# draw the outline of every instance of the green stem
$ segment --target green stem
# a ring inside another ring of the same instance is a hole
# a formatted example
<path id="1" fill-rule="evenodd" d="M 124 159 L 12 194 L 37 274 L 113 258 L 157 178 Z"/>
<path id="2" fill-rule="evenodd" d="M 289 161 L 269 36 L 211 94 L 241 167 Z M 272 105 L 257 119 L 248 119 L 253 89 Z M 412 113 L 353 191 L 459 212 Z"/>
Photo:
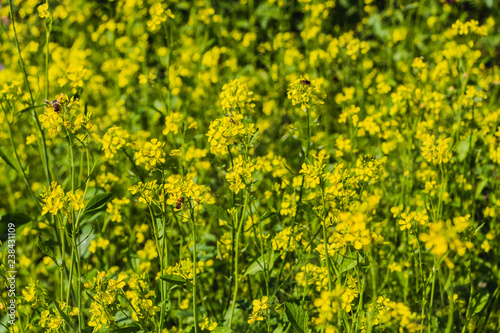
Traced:
<path id="1" fill-rule="evenodd" d="M 166 208 L 166 194 L 164 193 L 163 198 L 163 216 L 162 220 L 163 224 L 163 239 L 164 245 L 162 249 L 163 253 L 162 252 L 161 256 L 163 258 L 164 266 L 168 266 L 168 244 L 166 230 L 167 211 Z M 164 317 L 166 310 L 166 303 L 165 301 L 167 297 L 167 286 L 166 281 L 161 280 L 161 302 L 162 302 L 160 314 L 160 318 L 159 333 L 163 332 Z M 165 179 L 165 174 L 162 169 L 162 191 L 164 192 Z M 163 270 L 167 267 L 163 267 L 160 274 L 164 274 Z"/>
<path id="2" fill-rule="evenodd" d="M 49 40 L 51 31 L 50 26 L 51 28 L 51 23 L 47 24 L 47 18 L 46 21 L 46 47 L 45 62 L 46 90 L 46 99 L 50 100 L 49 99 L 49 53 Z M 48 1 L 45 2 L 48 3 Z"/>
<path id="3" fill-rule="evenodd" d="M 436 264 L 436 257 L 434 257 L 434 264 L 432 274 L 433 274 L 432 281 L 431 293 L 430 297 L 429 310 L 429 317 L 428 322 L 429 320 L 428 331 L 429 333 L 431 332 L 432 322 L 432 317 L 433 311 L 432 313 L 434 295 L 435 287 L 437 265 Z"/>
<path id="4" fill-rule="evenodd" d="M 39 147 L 41 158 L 43 162 L 48 185 L 49 187 L 51 182 L 50 171 L 48 161 L 48 156 L 45 138 L 45 135 L 43 131 L 40 123 L 38 119 L 34 107 L 32 111 L 32 115 L 37 125 L 37 127 L 40 133 Z M 35 104 L 28 78 L 28 76 L 22 56 L 16 29 L 14 17 L 13 12 L 13 6 L 12 1 L 9 1 L 10 13 L 11 21 L 15 39 L 15 43 L 18 51 L 19 59 L 19 63 L 24 75 L 24 79 L 29 92 L 30 97 L 31 101 L 31 106 L 34 106 Z M 41 148 L 40 146 L 40 142 L 41 140 Z"/>
<path id="5" fill-rule="evenodd" d="M 197 306 L 197 297 L 196 299 L 197 291 L 197 265 L 196 242 L 196 234 L 194 214 L 194 208 L 191 202 L 191 199 L 189 199 L 190 208 L 192 225 L 193 248 L 193 288 L 192 292 L 193 304 L 194 328 L 195 333 L 198 333 L 199 327 L 198 329 Z"/>
<path id="6" fill-rule="evenodd" d="M 292 233 L 288 241 L 286 249 L 288 249 L 290 245 L 291 240 L 294 236 L 294 232 L 293 232 L 297 217 L 299 209 L 299 205 L 302 201 L 304 184 L 305 180 L 305 175 L 302 176 L 301 184 L 299 194 L 299 199 L 297 203 L 290 229 L 291 229 Z M 288 251 L 285 251 L 282 262 L 277 278 L 277 286 L 273 293 L 273 294 L 270 300 L 272 304 L 273 300 L 281 286 L 280 280 L 288 255 Z M 304 164 L 307 159 L 309 154 L 310 138 L 310 112 L 307 108 L 307 120 L 306 125 L 307 123 L 306 138 L 307 136 L 306 143 L 305 153 L 304 157 L 303 162 Z"/>
<path id="7" fill-rule="evenodd" d="M 239 282 L 238 270 L 239 252 L 239 244 L 240 236 L 242 228 L 244 215 L 247 208 L 249 195 L 245 191 L 245 196 L 243 210 L 242 210 L 239 223 L 237 227 L 236 239 L 234 251 L 235 251 L 235 255 L 234 274 L 235 279 L 233 299 L 231 307 L 229 326 L 231 329 L 234 312 L 235 307 L 237 299 L 238 290 Z"/>
<path id="8" fill-rule="evenodd" d="M 61 264 L 63 268 L 65 265 L 65 240 L 64 227 L 63 223 L 59 218 L 59 224 L 60 224 L 59 228 L 61 245 Z M 64 301 L 64 269 L 61 269 L 60 272 L 61 286 L 60 284 L 61 301 Z"/>
<path id="9" fill-rule="evenodd" d="M 69 154 L 71 169 L 71 190 L 74 195 L 75 181 L 75 166 L 74 159 L 73 142 L 71 134 L 69 130 L 67 130 L 67 134 L 68 146 Z"/>
<path id="10" fill-rule="evenodd" d="M 322 185 L 321 191 L 322 189 L 322 199 L 324 215 L 322 221 L 323 236 L 324 244 L 324 253 L 326 262 L 326 266 L 328 275 L 328 284 L 329 292 L 333 291 L 332 290 L 332 280 L 329 255 L 328 246 L 327 228 L 326 226 L 327 212 L 325 204 L 324 190 Z"/>
<path id="11" fill-rule="evenodd" d="M 452 288 L 449 288 L 448 295 L 449 304 L 449 308 L 448 319 L 446 328 L 445 333 L 447 333 L 451 332 L 452 324 L 453 326 L 454 308 L 454 304 Z M 450 269 L 449 276 L 449 281 L 453 281 L 454 279 L 454 271 Z"/>
<path id="12" fill-rule="evenodd" d="M 27 177 L 23 167 L 21 163 L 20 158 L 17 152 L 16 146 L 14 143 L 13 137 L 12 135 L 11 124 L 8 120 L 7 114 L 3 104 L 0 104 L 4 112 L 7 124 L 10 142 L 13 148 L 14 153 L 18 166 L 21 171 L 21 174 L 25 183 L 27 188 L 40 211 L 41 211 L 41 205 L 36 196 L 32 190 L 31 185 Z"/>

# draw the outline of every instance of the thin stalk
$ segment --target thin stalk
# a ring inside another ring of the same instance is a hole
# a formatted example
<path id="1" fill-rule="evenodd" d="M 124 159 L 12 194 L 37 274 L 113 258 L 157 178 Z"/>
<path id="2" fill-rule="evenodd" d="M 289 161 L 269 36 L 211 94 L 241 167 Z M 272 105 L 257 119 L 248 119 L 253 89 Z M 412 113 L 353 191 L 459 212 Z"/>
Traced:
<path id="1" fill-rule="evenodd" d="M 369 251 L 368 256 L 369 254 L 370 266 L 370 270 L 372 286 L 372 303 L 375 304 L 377 299 L 377 277 L 378 275 L 375 268 L 375 262 L 371 251 Z M 367 333 L 371 333 L 372 329 L 373 323 L 374 310 L 372 309 L 368 314 L 367 329 Z"/>
<path id="2" fill-rule="evenodd" d="M 82 197 L 85 201 L 86 194 L 88 190 L 89 179 L 90 171 L 90 159 L 89 154 L 88 147 L 85 147 L 87 164 L 87 177 L 85 189 Z M 78 213 L 77 218 L 75 224 L 75 229 L 78 229 L 80 217 L 83 210 L 84 209 L 80 209 Z"/>
<path id="3" fill-rule="evenodd" d="M 48 186 L 50 186 L 51 180 L 50 171 L 48 161 L 48 156 L 44 132 L 38 119 L 36 115 L 34 107 L 32 111 L 32 115 L 37 125 L 37 127 L 40 133 L 39 148 L 42 161 L 43 161 Z M 19 63 L 24 75 L 24 79 L 29 92 L 30 97 L 31 101 L 31 106 L 34 106 L 35 104 L 30 84 L 29 83 L 28 76 L 22 56 L 16 29 L 14 17 L 13 12 L 13 5 L 12 0 L 9 3 L 11 21 L 15 39 L 15 43 L 18 51 Z M 41 140 L 41 146 L 40 144 Z"/>
<path id="4" fill-rule="evenodd" d="M 158 256 L 160 259 L 160 271 L 162 275 L 164 271 L 162 248 L 160 245 L 158 237 L 158 233 L 156 225 L 156 223 L 151 205 L 148 204 L 149 211 L 150 213 L 153 233 L 157 250 Z M 162 299 L 163 301 L 164 288 L 163 279 L 160 283 L 160 294 L 162 295 Z M 158 326 L 158 332 L 161 332 L 162 323 L 163 321 L 162 312 L 160 312 L 160 323 Z M 166 241 L 164 238 L 164 242 Z"/>
<path id="5" fill-rule="evenodd" d="M 61 264 L 64 268 L 65 264 L 65 242 L 64 227 L 63 223 L 59 218 L 59 224 L 60 224 L 59 228 L 60 234 L 61 240 L 60 238 L 61 244 Z M 61 286 L 60 284 L 61 301 L 64 301 L 64 270 L 63 268 L 60 272 Z"/>
<path id="6" fill-rule="evenodd" d="M 66 302 L 67 306 L 69 304 L 69 300 L 71 288 L 73 271 L 74 263 L 74 253 L 72 250 L 70 261 L 71 259 L 69 278 L 69 282 L 67 287 Z"/>
<path id="7" fill-rule="evenodd" d="M 163 253 L 161 255 L 162 259 L 164 256 L 164 266 L 168 266 L 168 246 L 166 230 L 167 211 L 166 208 L 166 197 L 165 192 L 163 198 L 163 216 L 162 220 L 163 224 L 163 237 L 164 245 L 162 249 Z M 163 331 L 164 318 L 166 310 L 166 302 L 165 302 L 167 294 L 167 288 L 166 281 L 161 280 L 161 302 L 162 302 L 160 314 L 160 318 L 159 333 Z M 162 191 L 164 192 L 165 177 L 164 169 L 161 173 L 162 177 Z M 163 274 L 163 268 L 167 267 L 163 267 L 160 274 Z"/>
<path id="8" fill-rule="evenodd" d="M 41 211 L 41 205 L 36 196 L 33 192 L 31 186 L 31 185 L 27 177 L 23 167 L 21 163 L 20 158 L 17 152 L 16 145 L 14 144 L 11 127 L 11 123 L 8 120 L 7 114 L 5 109 L 1 103 L 0 105 L 1 105 L 5 115 L 7 124 L 10 142 L 13 148 L 14 154 L 20 170 L 22 176 L 27 188 L 40 211 Z"/>
<path id="9" fill-rule="evenodd" d="M 240 236 L 242 228 L 244 215 L 247 208 L 249 194 L 245 192 L 245 196 L 243 209 L 241 213 L 240 220 L 237 229 L 235 247 L 235 254 L 234 275 L 235 279 L 233 299 L 231 307 L 229 326 L 231 328 L 237 298 L 239 283 L 238 269 L 239 253 L 238 248 L 239 250 L 239 244 Z"/>
<path id="10" fill-rule="evenodd" d="M 68 129 L 67 131 L 68 149 L 70 162 L 71 166 L 71 190 L 74 195 L 75 173 L 74 152 L 73 149 L 73 141 L 71 135 L 71 134 Z"/>
<path id="11" fill-rule="evenodd" d="M 433 274 L 432 281 L 431 293 L 430 297 L 429 312 L 429 321 L 428 332 L 430 333 L 432 324 L 431 326 L 432 320 L 431 322 L 433 311 L 432 313 L 434 295 L 436 276 L 436 269 L 437 271 L 436 262 L 436 258 L 434 255 L 434 264 L 432 274 Z"/>
<path id="12" fill-rule="evenodd" d="M 193 248 L 193 288 L 192 292 L 193 304 L 193 309 L 194 323 L 195 333 L 198 333 L 199 327 L 198 329 L 197 308 L 197 304 L 196 306 L 197 300 L 196 296 L 197 290 L 197 266 L 196 243 L 196 234 L 194 214 L 194 209 L 190 199 L 189 201 L 192 225 Z"/>
<path id="13" fill-rule="evenodd" d="M 46 18 L 46 39 L 45 41 L 46 45 L 45 64 L 46 87 L 46 99 L 49 100 L 49 95 L 50 97 L 49 90 L 49 41 L 51 30 L 52 23 L 48 23 L 48 21 L 47 21 L 49 18 Z M 48 0 L 45 2 L 48 3 Z M 52 20 L 51 16 L 50 20 Z"/>
<path id="14" fill-rule="evenodd" d="M 77 277 L 76 281 L 77 285 L 76 289 L 77 305 L 79 311 L 78 312 L 78 331 L 81 332 L 82 330 L 82 324 L 83 322 L 81 304 L 81 267 L 80 256 L 76 242 L 76 232 L 73 232 L 72 239 L 75 253 L 76 263 Z"/>
<path id="15" fill-rule="evenodd" d="M 453 325 L 454 309 L 454 307 L 453 292 L 450 292 L 451 290 L 448 293 L 449 304 L 449 308 L 448 319 L 446 328 L 445 333 L 450 333 Z M 449 277 L 449 281 L 453 281 L 454 277 L 454 273 L 453 270 L 450 270 Z"/>
<path id="16" fill-rule="evenodd" d="M 327 230 L 326 223 L 327 213 L 325 203 L 325 199 L 323 186 L 321 187 L 323 208 L 324 214 L 322 224 L 323 233 L 324 247 L 324 253 L 326 262 L 326 266 L 328 275 L 328 287 L 330 293 L 332 290 L 332 279 L 331 272 L 329 255 L 328 248 L 328 243 Z"/>
<path id="17" fill-rule="evenodd" d="M 293 229 L 295 225 L 299 209 L 299 203 L 301 203 L 303 195 L 303 191 L 305 179 L 305 175 L 302 175 L 301 185 L 299 193 L 299 198 L 294 215 L 292 221 L 291 226 L 292 234 L 289 239 L 287 245 L 287 249 L 289 248 L 291 240 L 294 236 Z M 286 261 L 288 255 L 288 251 L 285 251 L 284 255 L 277 278 L 277 286 L 270 300 L 271 304 L 281 286 L 280 280 Z M 307 108 L 307 118 L 306 143 L 305 154 L 303 160 L 304 164 L 307 159 L 309 154 L 310 138 L 310 112 Z"/>

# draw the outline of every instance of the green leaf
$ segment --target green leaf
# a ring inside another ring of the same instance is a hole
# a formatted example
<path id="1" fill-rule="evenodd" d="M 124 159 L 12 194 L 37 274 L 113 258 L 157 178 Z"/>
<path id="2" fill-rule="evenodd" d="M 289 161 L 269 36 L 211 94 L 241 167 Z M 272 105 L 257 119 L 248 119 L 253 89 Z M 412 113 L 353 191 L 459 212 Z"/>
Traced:
<path id="1" fill-rule="evenodd" d="M 284 328 L 282 324 L 280 322 L 278 326 L 273 332 L 274 333 L 282 333 Z"/>
<path id="2" fill-rule="evenodd" d="M 279 253 L 274 253 L 274 251 L 269 252 L 271 253 L 266 253 L 261 256 L 252 263 L 247 269 L 243 276 L 249 275 L 253 275 L 261 271 L 266 267 L 268 270 L 272 268 L 276 259 L 279 257 Z"/>
<path id="3" fill-rule="evenodd" d="M 267 212 L 259 219 L 262 221 L 266 220 L 266 219 L 270 218 L 276 214 L 275 212 Z"/>
<path id="4" fill-rule="evenodd" d="M 458 144 L 457 149 L 457 156 L 459 161 L 463 161 L 466 158 L 470 148 L 475 146 L 476 139 L 476 135 L 472 133 L 472 137 L 471 134 Z"/>
<path id="5" fill-rule="evenodd" d="M 52 249 L 43 241 L 41 237 L 38 237 L 38 246 L 42 252 L 43 253 L 47 256 L 50 257 L 57 265 L 57 262 L 53 253 Z"/>
<path id="6" fill-rule="evenodd" d="M 292 303 L 286 302 L 285 305 L 285 312 L 287 319 L 291 324 L 295 332 L 300 333 L 309 333 L 312 331 L 307 327 L 308 320 L 308 316 L 307 312 L 303 310 L 300 306 Z"/>
<path id="7" fill-rule="evenodd" d="M 234 332 L 231 328 L 227 327 L 218 327 L 213 331 L 211 332 L 216 333 L 230 333 Z"/>
<path id="8" fill-rule="evenodd" d="M 31 221 L 31 217 L 25 214 L 21 213 L 7 213 L 1 217 L 0 224 L 0 240 L 3 242 L 8 239 L 8 234 L 9 224 L 11 223 L 15 225 L 14 229 L 17 231 L 17 228 Z"/>
<path id="9" fill-rule="evenodd" d="M 203 206 L 208 213 L 213 216 L 216 217 L 221 220 L 225 221 L 229 223 L 231 222 L 231 219 L 229 215 L 224 208 L 221 207 L 216 205 L 208 204 L 203 204 Z"/>
<path id="10" fill-rule="evenodd" d="M 164 280 L 173 284 L 181 285 L 185 285 L 187 283 L 191 284 L 189 281 L 178 275 L 174 274 L 166 274 L 159 277 L 163 280 Z"/>
<path id="11" fill-rule="evenodd" d="M 356 257 L 345 257 L 342 261 L 342 262 L 339 268 L 339 274 L 350 270 L 358 266 L 358 258 Z M 363 258 L 360 254 L 359 256 L 359 261 L 360 263 L 363 259 Z"/>
<path id="12" fill-rule="evenodd" d="M 480 198 L 481 195 L 483 190 L 488 183 L 488 179 L 486 178 L 484 179 L 482 179 L 477 186 L 475 194 L 475 198 L 477 199 Z"/>
<path id="13" fill-rule="evenodd" d="M 18 172 L 18 171 L 11 161 L 10 160 L 2 150 L 0 148 L 0 157 L 4 160 L 7 165 L 8 165 L 17 172 Z"/>
<path id="14" fill-rule="evenodd" d="M 30 106 L 21 110 L 22 111 L 19 111 L 17 115 L 19 115 L 25 112 L 27 112 L 34 109 L 42 107 L 47 106 L 46 104 L 39 104 L 41 105 L 36 105 Z"/>
<path id="15" fill-rule="evenodd" d="M 53 303 L 55 306 L 58 312 L 63 319 L 68 325 L 68 326 L 71 330 L 71 331 L 76 333 L 76 331 L 72 325 L 70 320 L 68 316 L 62 311 L 56 301 L 53 301 Z"/>
<path id="16" fill-rule="evenodd" d="M 91 213 L 95 213 L 105 209 L 107 204 L 110 200 L 112 195 L 111 193 L 100 193 L 91 198 L 84 208 L 82 212 L 82 216 L 83 215 Z"/>
<path id="17" fill-rule="evenodd" d="M 12 223 L 16 225 L 16 227 L 20 226 L 31 221 L 31 217 L 23 213 L 8 213 L 2 216 L 0 221 L 3 225 L 3 223 L 9 224 L 7 223 Z"/>
<path id="18" fill-rule="evenodd" d="M 460 142 L 457 147 L 457 156 L 459 161 L 463 161 L 466 157 L 470 146 L 468 141 L 467 139 Z"/>
<path id="19" fill-rule="evenodd" d="M 477 294 L 473 297 L 471 305 L 472 305 L 472 316 L 473 316 L 478 313 L 481 312 L 486 305 L 489 299 L 490 295 L 484 291 L 482 291 Z"/>

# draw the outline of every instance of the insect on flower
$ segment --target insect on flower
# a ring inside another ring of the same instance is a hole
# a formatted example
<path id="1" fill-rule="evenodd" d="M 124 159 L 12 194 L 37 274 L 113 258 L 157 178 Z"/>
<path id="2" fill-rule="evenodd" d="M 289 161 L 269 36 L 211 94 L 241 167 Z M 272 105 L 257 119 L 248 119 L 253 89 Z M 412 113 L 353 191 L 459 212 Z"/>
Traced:
<path id="1" fill-rule="evenodd" d="M 179 197 L 176 203 L 175 206 L 176 209 L 180 209 L 185 199 L 184 197 L 180 197 L 180 199 Z"/>
<path id="2" fill-rule="evenodd" d="M 230 122 L 233 124 L 237 124 L 236 123 L 233 118 L 230 118 Z"/>
<path id="3" fill-rule="evenodd" d="M 311 83 L 310 81 L 306 79 L 302 79 L 301 81 L 300 79 L 300 83 L 304 85 L 310 85 Z"/>
<path id="4" fill-rule="evenodd" d="M 49 106 L 53 108 L 54 112 L 58 112 L 57 113 L 60 111 L 60 104 L 59 99 L 57 99 L 53 101 L 52 102 L 46 99 L 45 100 L 45 101 Z"/>

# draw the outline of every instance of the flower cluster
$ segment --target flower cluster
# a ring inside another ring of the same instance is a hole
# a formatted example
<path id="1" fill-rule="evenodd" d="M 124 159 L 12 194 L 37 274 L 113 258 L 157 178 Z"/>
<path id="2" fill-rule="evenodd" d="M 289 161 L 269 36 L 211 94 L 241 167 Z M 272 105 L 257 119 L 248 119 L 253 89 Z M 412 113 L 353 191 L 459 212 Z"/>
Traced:
<path id="1" fill-rule="evenodd" d="M 248 320 L 248 324 L 252 325 L 253 324 L 257 321 L 263 321 L 264 319 L 263 315 L 264 315 L 269 311 L 267 311 L 269 307 L 268 298 L 267 296 L 263 296 L 261 299 L 257 299 L 253 300 L 252 305 L 253 305 L 252 310 L 252 314 Z"/>
<path id="2" fill-rule="evenodd" d="M 121 129 L 123 128 L 116 126 L 112 126 L 114 127 L 109 128 L 100 141 L 101 141 L 103 151 L 106 159 L 113 159 L 115 155 L 118 151 L 126 146 L 129 139 L 130 139 L 130 135 L 127 130 Z"/>
<path id="3" fill-rule="evenodd" d="M 125 197 L 121 199 L 117 198 L 113 198 L 112 202 L 108 202 L 106 212 L 110 214 L 111 214 L 110 219 L 111 221 L 116 222 L 121 222 L 122 220 L 122 216 L 121 211 L 123 206 L 128 205 L 131 201 L 127 198 Z"/>
<path id="4" fill-rule="evenodd" d="M 253 180 L 252 173 L 255 169 L 254 161 L 246 160 L 243 156 L 240 155 L 235 158 L 234 157 L 232 166 L 226 174 L 226 178 L 230 185 L 230 189 L 236 194 L 241 190 L 248 186 Z"/>
<path id="5" fill-rule="evenodd" d="M 470 216 L 468 217 L 454 220 L 453 222 L 449 221 L 439 221 L 430 223 L 428 232 L 420 234 L 419 238 L 432 253 L 438 257 L 442 257 L 449 250 L 455 251 L 459 256 L 463 256 L 466 252 L 467 249 L 472 249 L 474 246 L 472 242 L 468 241 L 464 241 L 460 239 L 460 234 L 464 232 L 468 225 L 467 221 Z"/>
<path id="6" fill-rule="evenodd" d="M 146 322 L 151 318 L 152 318 L 161 310 L 154 302 L 155 293 L 154 290 L 150 290 L 148 283 L 144 276 L 138 276 L 136 277 L 131 277 L 128 282 L 129 290 L 127 290 L 125 294 L 128 300 L 130 300 L 133 309 L 132 318 L 137 321 Z"/>
<path id="7" fill-rule="evenodd" d="M 463 22 L 457 20 L 452 26 L 447 36 L 452 37 L 455 35 L 461 35 L 476 34 L 480 36 L 486 36 L 488 33 L 488 28 L 486 25 L 480 26 L 478 21 L 474 20 Z"/>
<path id="8" fill-rule="evenodd" d="M 44 203 L 42 210 L 42 215 L 49 213 L 53 215 L 57 215 L 60 211 L 67 212 L 71 209 L 77 211 L 83 209 L 84 207 L 83 199 L 80 194 L 76 193 L 69 192 L 65 193 L 62 189 L 61 185 L 58 185 L 57 182 L 52 182 L 50 187 L 45 189 L 41 196 Z"/>
<path id="9" fill-rule="evenodd" d="M 313 165 L 309 165 L 304 162 L 300 171 L 301 174 L 304 174 L 304 181 L 305 179 L 304 188 L 314 188 L 319 185 L 321 181 L 321 177 L 323 176 L 330 155 L 326 155 L 326 150 L 321 150 L 317 155 L 313 155 L 314 159 Z"/>
<path id="10" fill-rule="evenodd" d="M 139 151 L 135 153 L 135 159 L 139 165 L 144 165 L 147 170 L 153 170 L 159 168 L 161 164 L 165 163 L 165 143 L 160 142 L 156 139 L 152 139 L 151 141 L 146 143 Z"/>
<path id="11" fill-rule="evenodd" d="M 429 162 L 431 162 L 436 165 L 449 162 L 452 155 L 449 149 L 449 145 L 451 141 L 451 138 L 441 139 L 436 140 L 435 136 L 429 135 L 424 138 L 423 142 L 422 151 L 422 156 Z"/>
<path id="12" fill-rule="evenodd" d="M 225 113 L 226 112 L 233 114 L 233 112 L 242 113 L 246 111 L 248 112 L 252 112 L 255 106 L 253 95 L 254 93 L 248 89 L 247 84 L 240 79 L 235 79 L 228 83 L 223 86 L 219 97 L 220 97 L 222 109 Z"/>
<path id="13" fill-rule="evenodd" d="M 164 273 L 169 274 L 177 275 L 187 280 L 192 280 L 194 276 L 193 265 L 193 261 L 189 258 L 185 260 L 182 260 L 179 262 L 174 265 L 176 266 L 169 266 Z M 197 267 L 196 274 L 201 274 L 204 270 L 204 265 L 202 261 L 198 263 Z"/>
<path id="14" fill-rule="evenodd" d="M 304 77 L 301 77 L 290 84 L 290 86 L 287 92 L 288 99 L 291 100 L 293 105 L 300 105 L 301 110 L 305 112 L 315 105 L 323 104 L 326 97 L 326 94 L 322 92 L 320 86 L 316 82 L 316 80 L 310 80 Z"/>
<path id="15" fill-rule="evenodd" d="M 43 114 L 38 117 L 44 128 L 49 129 L 49 133 L 51 137 L 55 136 L 65 128 L 72 133 L 75 133 L 83 127 L 87 131 L 91 129 L 92 125 L 90 121 L 91 114 L 82 113 L 78 108 L 78 100 L 73 97 L 69 98 L 66 94 L 60 93 L 53 102 L 47 101 L 47 105 Z"/>
<path id="16" fill-rule="evenodd" d="M 217 327 L 218 325 L 216 321 L 212 321 L 207 318 L 206 318 L 200 323 L 199 324 L 200 328 L 203 330 L 207 329 L 209 332 L 214 331 Z"/>
<path id="17" fill-rule="evenodd" d="M 59 332 L 60 328 L 62 327 L 64 322 L 63 319 L 56 309 L 53 309 L 52 312 L 48 310 L 46 310 L 42 311 L 40 318 L 40 322 L 39 323 L 41 327 L 46 329 L 46 331 L 51 332 Z"/>
<path id="18" fill-rule="evenodd" d="M 162 23 L 167 21 L 168 18 L 172 19 L 176 17 L 175 16 L 170 9 L 164 9 L 162 4 L 160 3 L 154 3 L 149 10 L 150 16 L 151 14 L 151 19 L 147 21 L 147 25 L 148 29 L 152 32 L 156 32 L 160 27 Z"/>
<path id="19" fill-rule="evenodd" d="M 286 251 L 295 251 L 302 243 L 303 233 L 299 233 L 289 227 L 288 227 L 276 234 L 276 235 L 272 240 L 272 246 L 275 251 L 279 251 L 283 256 Z"/>
<path id="20" fill-rule="evenodd" d="M 212 121 L 207 134 L 211 153 L 218 156 L 223 156 L 227 154 L 230 146 L 236 143 L 248 144 L 255 133 L 255 127 L 254 123 L 248 124 L 243 123 L 243 115 L 239 114 L 233 114 L 235 115 L 225 117 Z"/>
<path id="21" fill-rule="evenodd" d="M 418 211 L 420 212 L 411 212 L 407 213 L 405 212 L 401 214 L 401 219 L 399 220 L 400 230 L 402 231 L 406 229 L 408 229 L 408 230 L 416 225 L 426 226 L 429 222 L 429 218 L 427 214 L 423 211 Z"/>
<path id="22" fill-rule="evenodd" d="M 114 325 L 115 321 L 113 314 L 114 310 L 120 305 L 117 299 L 125 285 L 124 276 L 119 276 L 116 280 L 109 277 L 110 273 L 98 271 L 97 276 L 91 280 L 87 281 L 84 285 L 86 289 L 93 294 L 93 301 L 90 308 L 91 317 L 88 323 L 89 326 L 94 327 L 94 330 L 98 330 L 102 327 L 110 326 Z"/>
<path id="23" fill-rule="evenodd" d="M 421 323 L 421 317 L 416 313 L 411 311 L 408 306 L 401 302 L 396 302 L 392 301 L 388 298 L 381 296 L 379 296 L 375 304 L 370 305 L 375 309 L 376 315 L 373 324 L 382 327 L 390 326 L 390 322 L 393 321 L 397 323 L 399 327 L 403 328 L 406 332 L 418 332 L 425 328 Z"/>

